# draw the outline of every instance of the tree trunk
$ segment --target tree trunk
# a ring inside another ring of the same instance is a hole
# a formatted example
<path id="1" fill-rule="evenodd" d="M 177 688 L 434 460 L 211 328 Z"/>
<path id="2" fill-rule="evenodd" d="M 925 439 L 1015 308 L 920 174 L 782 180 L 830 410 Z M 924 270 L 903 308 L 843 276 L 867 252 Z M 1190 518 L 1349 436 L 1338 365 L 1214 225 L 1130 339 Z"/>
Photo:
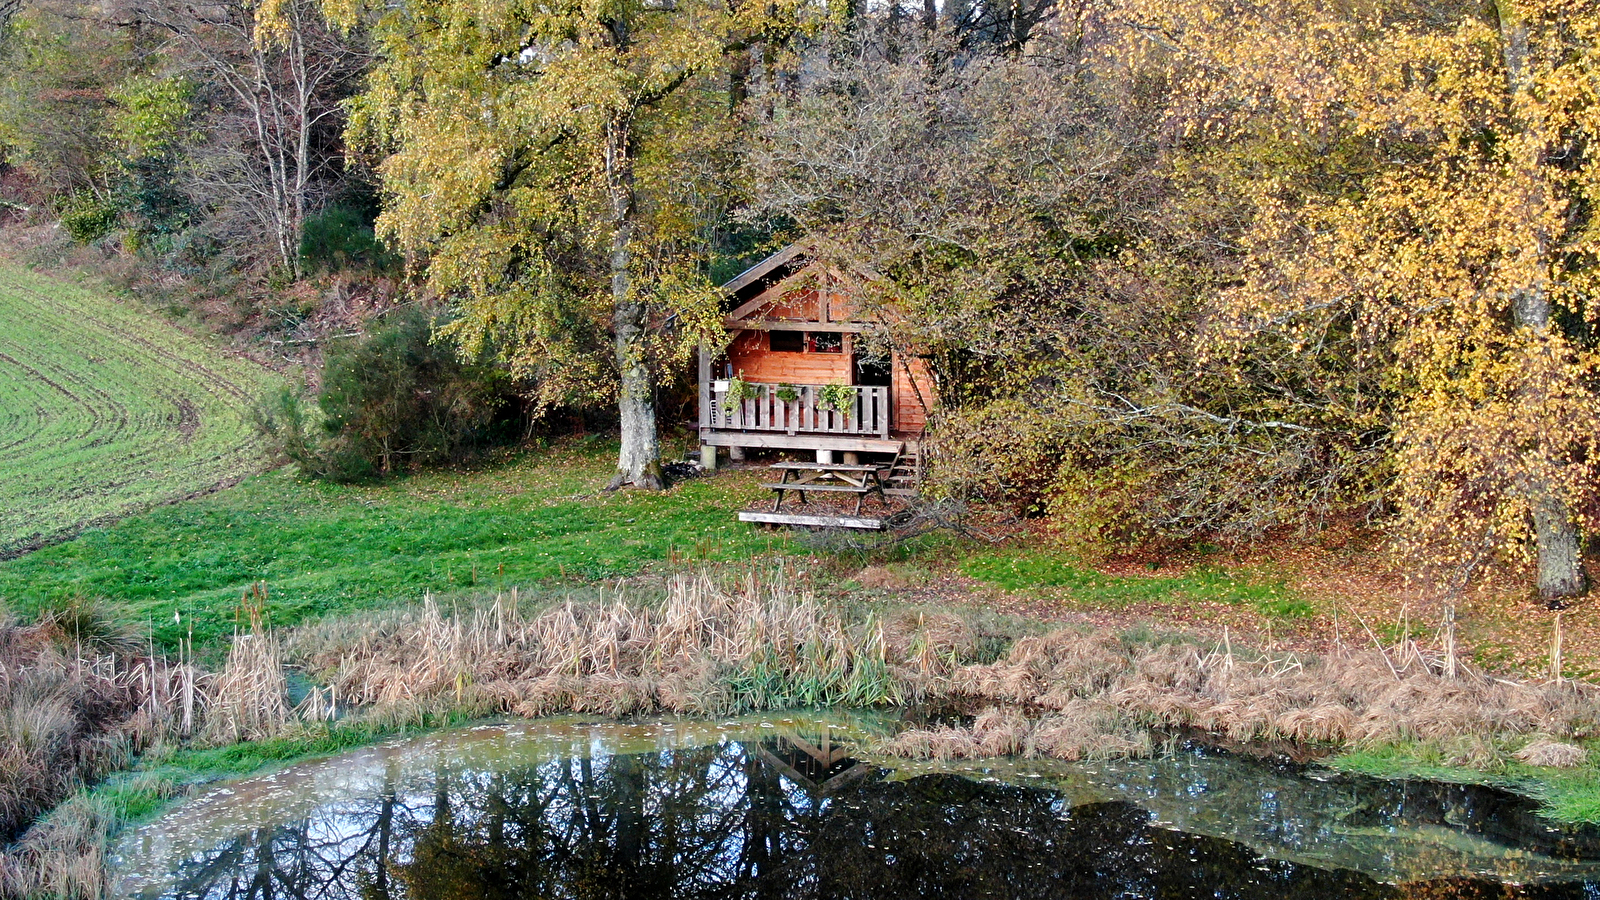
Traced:
<path id="1" fill-rule="evenodd" d="M 1581 553 L 1581 536 L 1570 508 L 1554 486 L 1539 478 L 1529 478 L 1522 491 L 1533 517 L 1537 557 L 1537 594 L 1550 608 L 1559 608 L 1567 599 L 1585 594 L 1588 586 Z M 1532 89 L 1529 74 L 1529 39 L 1527 26 L 1510 0 L 1502 0 L 1494 7 L 1502 42 L 1502 58 L 1510 101 L 1515 109 Z M 1520 162 L 1524 196 L 1522 200 L 1528 215 L 1527 251 L 1533 259 L 1546 260 L 1551 257 L 1552 237 L 1536 224 L 1551 195 L 1543 170 L 1549 163 L 1542 148 L 1532 148 Z M 1551 328 L 1552 308 L 1548 283 L 1534 283 L 1514 292 L 1510 298 L 1512 319 L 1516 329 L 1543 332 Z M 1556 448 L 1537 446 L 1528 448 L 1530 454 L 1545 454 Z"/>
<path id="2" fill-rule="evenodd" d="M 1587 590 L 1587 579 L 1582 563 L 1580 535 L 1565 504 L 1547 489 L 1530 498 L 1537 542 L 1537 587 L 1539 598 L 1552 608 L 1560 608 L 1567 599 L 1583 595 Z"/>
<path id="3" fill-rule="evenodd" d="M 611 201 L 613 234 L 610 259 L 615 354 L 620 378 L 619 407 L 621 422 L 621 445 L 618 470 L 607 490 L 614 490 L 629 484 L 654 491 L 664 488 L 654 405 L 654 382 L 645 357 L 646 307 L 631 291 L 631 248 L 635 207 L 631 126 L 626 113 L 620 113 L 608 126 L 605 151 L 608 189 Z"/>
<path id="4" fill-rule="evenodd" d="M 1554 487 L 1541 479 L 1530 477 L 1522 489 L 1533 518 L 1537 553 L 1537 590 L 1539 598 L 1551 608 L 1559 608 L 1568 599 L 1584 594 L 1588 587 L 1582 559 L 1580 534 L 1569 506 Z M 1546 292 L 1538 289 L 1518 291 L 1512 299 L 1513 320 L 1518 328 L 1536 330 L 1550 328 L 1551 305 Z M 1548 453 L 1549 448 L 1535 446 L 1527 449 L 1528 454 Z"/>

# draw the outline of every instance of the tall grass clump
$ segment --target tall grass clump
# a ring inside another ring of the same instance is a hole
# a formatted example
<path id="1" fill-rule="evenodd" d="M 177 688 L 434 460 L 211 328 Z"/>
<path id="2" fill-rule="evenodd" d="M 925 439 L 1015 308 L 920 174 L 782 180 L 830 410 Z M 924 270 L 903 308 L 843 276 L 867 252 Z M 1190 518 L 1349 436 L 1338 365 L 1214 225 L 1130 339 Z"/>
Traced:
<path id="1" fill-rule="evenodd" d="M 346 703 L 400 711 L 444 704 L 479 711 L 535 716 L 567 711 L 620 715 L 658 711 L 713 715 L 805 705 L 878 705 L 902 698 L 902 681 L 892 672 L 882 625 L 871 619 L 849 620 L 779 574 L 765 578 L 753 573 L 736 582 L 723 582 L 706 575 L 676 577 L 657 593 L 632 586 L 595 602 L 569 600 L 532 615 L 524 613 L 515 595 L 500 596 L 488 607 L 448 615 L 429 597 L 419 611 L 325 624 L 302 630 L 292 642 L 293 652 Z"/>
<path id="2" fill-rule="evenodd" d="M 149 646 L 94 604 L 76 601 L 46 612 L 32 625 L 0 617 L 0 847 L 0 897 L 98 897 L 103 881 L 105 839 L 114 818 L 83 796 L 81 788 L 108 772 L 126 765 L 135 752 L 161 741 L 191 734 L 204 704 L 204 675 L 188 661 L 172 662 L 155 656 Z"/>
<path id="3" fill-rule="evenodd" d="M 73 900 L 95 900 L 106 895 L 109 880 L 106 853 L 119 817 L 109 804 L 81 791 L 54 810 L 47 819 L 28 831 L 23 839 L 0 856 L 0 898 L 69 898 Z"/>
<path id="4" fill-rule="evenodd" d="M 178 736 L 193 726 L 203 677 L 192 665 L 161 660 L 96 610 L 78 605 L 45 614 L 36 624 L 22 625 L 12 620 L 0 620 L 0 841 L 13 840 L 29 823 L 87 781 L 126 762 L 131 752 L 167 736 Z"/>
<path id="5" fill-rule="evenodd" d="M 1109 635 L 1060 630 L 1018 640 L 1003 658 L 991 664 L 960 666 L 922 686 L 926 698 L 945 708 L 976 712 L 971 724 L 906 731 L 889 741 L 885 750 L 909 756 L 943 758 L 1017 754 L 1066 758 L 1141 755 L 1150 752 L 1155 736 L 1188 729 L 1238 743 L 1277 741 L 1341 748 L 1417 742 L 1453 747 L 1451 763 L 1481 769 L 1504 766 L 1513 756 L 1531 764 L 1577 764 L 1584 754 L 1572 741 L 1600 735 L 1600 689 L 1571 682 L 1531 683 L 1493 677 L 1408 639 L 1395 646 L 1358 650 L 1346 648 L 1321 656 L 1236 651 L 1228 642 L 1209 648 L 1191 643 L 1133 644 Z"/>
<path id="6" fill-rule="evenodd" d="M 290 720 L 287 685 L 280 641 L 274 631 L 266 625 L 268 595 L 265 583 L 256 583 L 243 594 L 238 612 L 241 619 L 248 623 L 248 632 L 236 627 L 225 664 L 210 685 L 205 736 L 211 743 L 226 744 L 275 737 Z"/>

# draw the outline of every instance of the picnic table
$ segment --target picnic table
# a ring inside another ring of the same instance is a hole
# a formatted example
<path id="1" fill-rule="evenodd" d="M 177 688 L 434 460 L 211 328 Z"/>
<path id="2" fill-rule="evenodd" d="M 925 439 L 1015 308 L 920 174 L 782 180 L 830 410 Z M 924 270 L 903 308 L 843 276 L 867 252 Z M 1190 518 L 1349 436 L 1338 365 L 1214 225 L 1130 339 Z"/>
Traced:
<path id="1" fill-rule="evenodd" d="M 769 468 L 782 473 L 778 482 L 763 483 L 762 487 L 775 491 L 776 497 L 772 511 L 778 513 L 786 492 L 799 492 L 802 504 L 806 502 L 806 494 L 812 492 L 857 494 L 855 513 L 859 517 L 866 494 L 876 492 L 880 500 L 887 502 L 881 479 L 882 466 L 793 462 L 773 463 Z"/>

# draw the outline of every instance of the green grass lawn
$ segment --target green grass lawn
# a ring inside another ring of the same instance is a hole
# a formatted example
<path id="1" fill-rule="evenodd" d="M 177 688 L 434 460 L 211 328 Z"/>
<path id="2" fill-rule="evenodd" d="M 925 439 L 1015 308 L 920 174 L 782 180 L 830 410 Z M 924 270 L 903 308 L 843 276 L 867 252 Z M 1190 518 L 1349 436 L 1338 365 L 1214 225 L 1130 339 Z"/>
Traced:
<path id="1" fill-rule="evenodd" d="M 1187 600 L 1246 605 L 1267 616 L 1278 618 L 1297 618 L 1313 614 L 1312 604 L 1297 595 L 1280 579 L 1204 566 L 1173 576 L 1112 575 L 1096 571 L 1072 556 L 1043 547 L 975 554 L 960 561 L 961 573 L 1010 591 L 1043 592 L 1095 608 L 1118 608 L 1140 603 L 1180 603 Z"/>
<path id="2" fill-rule="evenodd" d="M 252 405 L 273 376 L 261 367 L 227 355 L 154 314 L 90 290 L 9 265 L 0 265 L 0 558 L 59 537 L 91 522 L 103 521 L 204 490 L 263 468 L 265 462 L 249 416 Z"/>
<path id="3" fill-rule="evenodd" d="M 147 512 L 0 565 L 0 602 L 24 613 L 78 599 L 98 599 L 136 624 L 152 623 L 157 644 L 171 648 L 192 626 L 197 645 L 212 645 L 232 631 L 243 594 L 255 582 L 265 582 L 273 624 L 283 626 L 328 613 L 419 601 L 429 591 L 444 598 L 554 582 L 587 582 L 635 573 L 648 564 L 672 558 L 722 560 L 745 558 L 785 544 L 785 538 L 737 522 L 735 512 L 760 491 L 753 476 L 733 474 L 682 483 L 665 493 L 597 493 L 614 468 L 614 445 L 592 441 L 562 449 L 528 453 L 508 463 L 473 471 L 436 472 L 372 486 L 344 486 L 307 481 L 284 471 L 258 476 L 224 492 Z"/>

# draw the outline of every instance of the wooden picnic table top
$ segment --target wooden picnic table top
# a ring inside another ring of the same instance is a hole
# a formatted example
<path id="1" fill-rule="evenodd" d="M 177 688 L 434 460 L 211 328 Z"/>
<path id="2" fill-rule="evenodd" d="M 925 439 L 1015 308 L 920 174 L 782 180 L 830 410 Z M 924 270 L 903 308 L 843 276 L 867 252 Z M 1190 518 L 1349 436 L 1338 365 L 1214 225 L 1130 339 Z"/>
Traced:
<path id="1" fill-rule="evenodd" d="M 782 462 L 769 465 L 769 468 L 796 471 L 838 472 L 865 473 L 872 472 L 889 467 L 885 465 L 857 465 L 791 462 Z"/>
<path id="2" fill-rule="evenodd" d="M 783 472 L 779 483 L 765 483 L 762 487 L 773 490 L 776 496 L 770 516 L 779 513 L 785 493 L 799 493 L 803 504 L 809 492 L 843 492 L 857 494 L 855 513 L 859 518 L 866 493 L 876 491 L 881 499 L 884 495 L 880 471 L 886 467 L 873 465 L 855 465 L 820 463 L 785 462 L 772 464 L 768 467 Z"/>

